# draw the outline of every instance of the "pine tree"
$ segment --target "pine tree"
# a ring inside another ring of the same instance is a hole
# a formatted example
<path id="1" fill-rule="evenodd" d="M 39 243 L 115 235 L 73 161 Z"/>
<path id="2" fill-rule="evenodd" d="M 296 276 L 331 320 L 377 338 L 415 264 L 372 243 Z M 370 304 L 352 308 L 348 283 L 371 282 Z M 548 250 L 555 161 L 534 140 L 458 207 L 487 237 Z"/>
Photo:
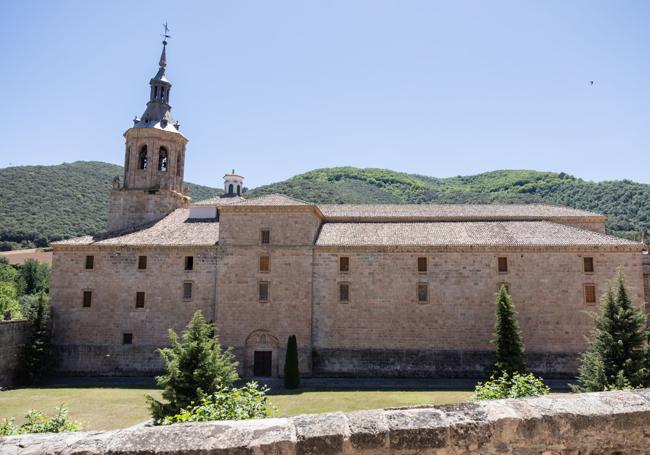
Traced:
<path id="1" fill-rule="evenodd" d="M 625 287 L 623 274 L 619 270 L 613 286 L 611 282 L 602 298 L 602 313 L 593 316 L 596 329 L 587 351 L 582 355 L 578 378 L 578 385 L 572 387 L 576 391 L 599 391 L 622 388 L 624 386 L 636 387 L 645 385 L 648 377 L 648 369 L 646 317 L 632 302 Z"/>
<path id="2" fill-rule="evenodd" d="M 295 389 L 299 387 L 300 381 L 298 359 L 297 340 L 295 335 L 291 335 L 288 339 L 286 353 L 284 371 L 284 386 L 288 389 Z"/>
<path id="3" fill-rule="evenodd" d="M 183 332 L 180 341 L 178 336 L 173 330 L 169 330 L 170 347 L 158 350 L 165 364 L 166 374 L 156 377 L 157 384 L 163 389 L 162 395 L 166 403 L 160 402 L 147 395 L 147 400 L 152 416 L 156 422 L 160 422 L 164 417 L 175 415 L 183 408 L 189 406 L 192 402 L 197 403 L 223 387 L 229 387 L 238 379 L 237 364 L 231 349 L 223 350 L 216 336 L 213 324 L 206 322 L 200 311 L 197 311 Z"/>
<path id="4" fill-rule="evenodd" d="M 496 362 L 494 368 L 494 373 L 497 377 L 504 373 L 511 375 L 515 373 L 526 373 L 526 368 L 524 358 L 524 347 L 517 321 L 515 308 L 511 298 L 505 286 L 502 286 L 499 291 L 496 302 L 496 323 L 495 328 Z"/>
<path id="5" fill-rule="evenodd" d="M 31 339 L 26 351 L 22 369 L 22 380 L 27 383 L 32 383 L 40 381 L 49 369 L 50 365 L 49 344 L 49 337 L 50 333 L 48 324 L 50 311 L 48 297 L 45 293 L 41 291 L 37 295 L 36 301 L 33 307 L 29 308 L 27 316 L 31 324 Z"/>

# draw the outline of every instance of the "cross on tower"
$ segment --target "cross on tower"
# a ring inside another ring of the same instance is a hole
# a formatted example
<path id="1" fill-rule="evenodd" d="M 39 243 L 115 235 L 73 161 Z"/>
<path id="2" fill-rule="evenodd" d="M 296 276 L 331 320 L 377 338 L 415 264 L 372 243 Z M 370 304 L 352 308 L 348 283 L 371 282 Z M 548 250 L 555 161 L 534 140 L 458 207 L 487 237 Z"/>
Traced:
<path id="1" fill-rule="evenodd" d="M 168 27 L 168 25 L 166 21 L 163 25 L 164 29 L 164 33 L 161 35 L 164 39 L 163 44 L 166 45 L 167 43 L 167 39 L 172 37 L 167 33 L 171 30 Z"/>

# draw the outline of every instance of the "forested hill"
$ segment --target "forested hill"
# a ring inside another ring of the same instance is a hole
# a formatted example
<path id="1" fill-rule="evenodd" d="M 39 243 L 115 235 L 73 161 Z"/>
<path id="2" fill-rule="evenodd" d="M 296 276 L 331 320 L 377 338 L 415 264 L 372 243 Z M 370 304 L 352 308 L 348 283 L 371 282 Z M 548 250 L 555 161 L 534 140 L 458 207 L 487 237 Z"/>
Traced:
<path id="1" fill-rule="evenodd" d="M 314 170 L 294 177 L 285 181 L 257 188 L 247 193 L 248 197 L 271 193 L 281 193 L 310 202 L 333 203 L 365 203 L 369 202 L 392 203 L 543 203 L 561 205 L 603 213 L 609 217 L 608 228 L 612 234 L 639 240 L 641 230 L 650 230 L 650 185 L 637 183 L 628 180 L 596 182 L 586 181 L 567 174 L 526 170 L 501 170 L 470 176 L 460 176 L 448 178 L 436 178 L 381 169 L 361 169 L 349 167 L 340 167 Z"/>
<path id="2" fill-rule="evenodd" d="M 22 166 L 0 169 L 0 248 L 17 247 L 21 242 L 23 246 L 44 246 L 50 241 L 86 234 L 96 233 L 104 229 L 107 218 L 107 214 L 113 177 L 117 175 L 123 176 L 123 167 L 112 164 L 99 162 L 79 162 L 50 166 Z M 191 195 L 196 201 L 217 195 L 221 190 L 188 183 Z"/>
<path id="3" fill-rule="evenodd" d="M 260 187 L 246 193 L 247 197 L 277 192 L 311 202 L 330 203 L 419 203 L 432 202 L 455 203 L 551 203 L 608 214 L 610 232 L 622 236 L 639 239 L 641 230 L 650 228 L 650 185 L 627 181 L 589 182 L 566 174 L 521 170 L 502 170 L 464 177 L 438 178 L 395 172 L 389 170 L 343 167 L 315 170 L 278 183 Z M 0 169 L 0 247 L 16 246 L 22 242 L 24 246 L 31 246 L 30 241 L 40 246 L 54 240 L 101 231 L 105 227 L 112 179 L 116 175 L 122 175 L 122 166 L 99 162 L 76 162 L 53 166 L 25 166 Z M 196 201 L 220 194 L 220 190 L 203 186 L 189 184 L 191 197 Z"/>

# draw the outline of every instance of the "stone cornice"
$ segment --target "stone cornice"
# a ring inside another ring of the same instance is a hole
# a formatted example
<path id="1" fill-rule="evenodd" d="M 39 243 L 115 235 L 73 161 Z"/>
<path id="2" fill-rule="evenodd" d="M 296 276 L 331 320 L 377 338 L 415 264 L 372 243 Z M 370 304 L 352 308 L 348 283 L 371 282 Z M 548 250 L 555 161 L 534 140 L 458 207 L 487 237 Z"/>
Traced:
<path id="1" fill-rule="evenodd" d="M 547 245 L 543 246 L 531 245 L 435 245 L 431 246 L 423 245 L 365 245 L 361 246 L 349 245 L 327 245 L 314 247 L 316 252 L 331 252 L 335 253 L 348 252 L 373 253 L 373 252 L 392 253 L 449 252 L 474 253 L 489 252 L 523 252 L 546 253 L 576 253 L 591 252 L 640 253 L 644 247 L 640 245 Z"/>

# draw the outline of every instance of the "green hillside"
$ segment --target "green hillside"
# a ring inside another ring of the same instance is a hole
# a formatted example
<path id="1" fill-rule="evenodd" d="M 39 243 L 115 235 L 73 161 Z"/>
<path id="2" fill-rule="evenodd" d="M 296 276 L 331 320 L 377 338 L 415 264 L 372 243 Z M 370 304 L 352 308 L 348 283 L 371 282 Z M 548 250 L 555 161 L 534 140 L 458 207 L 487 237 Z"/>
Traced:
<path id="1" fill-rule="evenodd" d="M 639 240 L 641 231 L 650 229 L 650 185 L 627 181 L 590 182 L 566 174 L 523 170 L 502 170 L 464 177 L 438 178 L 402 173 L 381 169 L 363 169 L 343 167 L 314 170 L 282 182 L 256 188 L 246 193 L 247 197 L 273 193 L 280 193 L 311 202 L 330 203 L 419 203 L 432 202 L 455 203 L 551 203 L 608 214 L 610 233 Z M 122 174 L 122 168 L 116 165 L 98 162 L 76 162 L 53 166 L 25 166 L 0 169 L 0 247 L 16 246 L 22 242 L 23 246 L 44 245 L 49 241 L 101 231 L 105 225 L 112 177 Z M 222 190 L 189 184 L 191 197 L 196 201 L 219 194 Z"/>
<path id="2" fill-rule="evenodd" d="M 428 202 L 451 203 L 543 203 L 568 206 L 603 213 L 609 216 L 608 227 L 611 233 L 628 238 L 640 239 L 640 231 L 650 229 L 650 185 L 637 183 L 627 180 L 618 181 L 590 182 L 562 173 L 543 172 L 527 170 L 501 170 L 470 176 L 460 176 L 449 178 L 437 178 L 396 172 L 383 169 L 361 169 L 348 167 L 313 170 L 285 181 L 257 188 L 247 193 L 249 197 L 262 194 L 281 193 L 310 202 L 333 203 L 364 203 L 371 202 L 394 203 L 423 203 Z"/>
<path id="3" fill-rule="evenodd" d="M 105 226 L 112 180 L 115 175 L 122 175 L 123 167 L 112 164 L 100 162 L 75 162 L 51 166 L 23 166 L 0 169 L 0 247 L 8 248 L 22 242 L 23 246 L 44 246 L 49 241 L 102 231 Z M 221 192 L 212 188 L 188 183 L 190 194 L 195 200 L 205 199 Z"/>

